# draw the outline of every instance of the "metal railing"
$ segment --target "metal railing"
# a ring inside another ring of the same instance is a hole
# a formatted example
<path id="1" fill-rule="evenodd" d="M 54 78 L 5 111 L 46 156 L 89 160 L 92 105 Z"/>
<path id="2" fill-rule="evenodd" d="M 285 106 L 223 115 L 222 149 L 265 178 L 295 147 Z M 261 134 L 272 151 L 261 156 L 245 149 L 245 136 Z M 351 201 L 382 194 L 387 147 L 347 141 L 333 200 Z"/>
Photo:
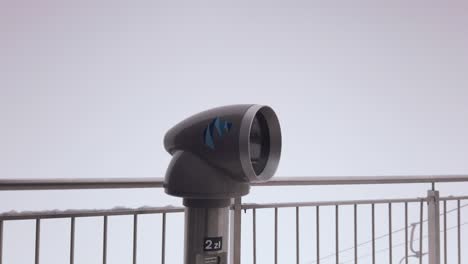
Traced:
<path id="1" fill-rule="evenodd" d="M 108 264 L 108 218 L 112 216 L 133 216 L 132 245 L 132 263 L 137 264 L 138 216 L 146 214 L 160 214 L 162 218 L 161 255 L 161 259 L 160 263 L 166 263 L 165 255 L 166 239 L 166 215 L 174 213 L 183 213 L 185 208 L 170 206 L 164 207 L 116 208 L 104 210 L 72 210 L 58 211 L 60 210 L 45 211 L 7 212 L 0 214 L 0 264 L 3 264 L 3 244 L 4 222 L 18 220 L 35 220 L 34 259 L 35 264 L 40 264 L 40 251 L 41 221 L 45 219 L 61 218 L 62 219 L 70 219 L 70 240 L 69 263 L 74 264 L 75 260 L 75 224 L 77 218 L 94 217 L 102 217 L 103 221 L 102 231 L 102 264 Z M 159 178 L 116 179 L 96 178 L 94 179 L 12 179 L 0 180 L 0 190 L 5 191 L 48 190 L 72 190 L 95 189 L 121 189 L 144 188 L 163 188 L 163 180 Z"/>
<path id="2" fill-rule="evenodd" d="M 468 223 L 463 221 L 462 209 L 468 206 L 464 201 L 468 200 L 468 196 L 457 196 L 439 197 L 439 193 L 436 189 L 436 184 L 443 183 L 468 182 L 468 175 L 448 175 L 446 176 L 401 176 L 369 177 L 293 177 L 275 178 L 268 182 L 253 184 L 257 187 L 290 186 L 355 185 L 360 184 L 370 185 L 427 183 L 431 185 L 426 197 L 386 199 L 327 201 L 280 203 L 265 203 L 259 204 L 245 203 L 239 198 L 233 201 L 231 213 L 231 226 L 230 259 L 232 264 L 240 264 L 246 237 L 242 238 L 242 227 L 246 226 L 242 212 L 251 212 L 252 218 L 251 257 L 251 263 L 266 263 L 257 252 L 259 241 L 263 240 L 258 235 L 258 211 L 263 210 L 273 210 L 274 215 L 272 232 L 274 236 L 273 259 L 275 264 L 280 262 L 279 254 L 281 250 L 279 232 L 281 225 L 279 214 L 282 209 L 289 208 L 295 210 L 294 218 L 295 248 L 294 260 L 287 263 L 301 263 L 301 214 L 309 208 L 315 215 L 315 250 L 315 258 L 307 263 L 361 263 L 362 258 L 368 257 L 372 260 L 363 263 L 382 263 L 376 255 L 387 252 L 388 263 L 409 263 L 412 258 L 422 263 L 427 259 L 429 264 L 448 263 L 449 250 L 457 252 L 450 263 L 462 264 L 462 235 L 461 228 Z M 3 263 L 3 246 L 4 222 L 19 220 L 35 220 L 34 263 L 40 264 L 40 252 L 41 220 L 55 218 L 70 219 L 69 263 L 74 264 L 75 258 L 75 223 L 77 218 L 90 217 L 102 217 L 102 263 L 107 264 L 108 232 L 108 217 L 122 215 L 133 216 L 132 263 L 137 264 L 138 239 L 137 235 L 139 214 L 158 214 L 162 216 L 161 231 L 161 263 L 166 263 L 166 214 L 183 213 L 184 208 L 168 206 L 164 207 L 121 208 L 102 210 L 79 210 L 20 212 L 8 212 L 0 214 L 0 264 Z M 163 188 L 162 178 L 141 178 L 137 179 L 70 179 L 0 180 L 0 190 L 7 191 L 37 190 L 104 189 L 156 188 Z M 339 241 L 348 238 L 340 232 L 340 212 L 345 207 L 349 207 L 353 210 L 350 219 L 352 223 L 352 246 L 343 248 Z M 371 236 L 369 240 L 359 241 L 358 235 L 362 230 L 357 224 L 365 218 L 358 211 L 363 208 L 370 208 L 370 226 Z M 325 247 L 321 245 L 324 237 L 323 224 L 334 222 L 334 252 L 323 253 Z M 386 234 L 376 235 L 376 210 L 378 206 L 386 206 L 388 224 Z M 392 222 L 396 206 L 404 206 L 404 226 L 396 228 Z M 419 207 L 419 220 L 409 223 L 409 208 L 412 204 Z M 447 214 L 456 213 L 456 224 L 450 227 L 447 223 Z M 335 214 L 330 217 L 323 217 L 322 208 L 331 208 Z M 446 234 L 452 230 L 456 231 L 456 242 L 449 241 Z M 404 242 L 398 242 L 394 238 L 398 232 L 404 232 Z M 397 256 L 393 249 L 404 246 L 404 256 Z M 386 239 L 386 249 L 378 249 L 376 243 Z M 362 254 L 362 248 L 370 244 L 370 253 Z M 348 252 L 352 252 L 352 258 L 345 259 L 341 256 Z M 448 203 L 456 203 L 456 208 L 448 209 Z M 441 218 L 443 223 L 442 229 L 440 223 Z"/>
<path id="3" fill-rule="evenodd" d="M 258 186 L 293 186 L 354 185 L 365 184 L 369 185 L 388 184 L 403 184 L 426 183 L 432 184 L 426 197 L 416 198 L 394 199 L 355 200 L 333 201 L 254 204 L 242 204 L 241 198 L 235 201 L 240 204 L 239 210 L 233 212 L 241 215 L 241 210 L 252 210 L 252 263 L 257 263 L 257 235 L 256 229 L 257 225 L 256 214 L 259 209 L 274 209 L 274 244 L 273 259 L 275 264 L 279 263 L 278 251 L 280 250 L 278 232 L 278 218 L 279 210 L 283 208 L 295 208 L 295 262 L 300 264 L 300 213 L 302 208 L 309 207 L 315 208 L 315 247 L 315 260 L 309 263 L 321 263 L 330 258 L 334 259 L 333 263 L 360 263 L 360 259 L 367 256 L 359 255 L 359 248 L 367 244 L 371 244 L 370 261 L 363 263 L 382 263 L 376 257 L 377 252 L 375 243 L 377 239 L 388 238 L 388 246 L 385 250 L 388 254 L 388 263 L 395 263 L 394 248 L 403 245 L 394 243 L 393 236 L 396 232 L 404 232 L 405 238 L 403 244 L 405 253 L 398 263 L 409 263 L 410 258 L 415 258 L 422 264 L 426 255 L 430 264 L 448 263 L 448 250 L 449 246 L 447 235 L 448 229 L 455 229 L 457 233 L 456 245 L 449 245 L 456 248 L 456 263 L 462 264 L 462 242 L 461 227 L 467 224 L 461 222 L 461 209 L 468 206 L 468 204 L 461 204 L 463 200 L 468 200 L 468 196 L 459 196 L 439 197 L 439 193 L 436 189 L 436 183 L 468 182 L 468 177 L 463 175 L 436 176 L 405 176 L 367 177 L 304 177 L 278 178 L 269 182 L 254 184 Z M 333 219 L 325 219 L 334 221 L 335 251 L 322 257 L 320 248 L 321 242 L 321 224 L 320 209 L 325 207 L 332 207 L 335 213 Z M 340 209 L 345 206 L 352 206 L 353 210 L 352 216 L 353 226 L 352 246 L 344 249 L 340 249 Z M 358 218 L 358 208 L 364 206 L 371 206 L 371 227 L 372 239 L 358 243 Z M 388 206 L 388 234 L 376 238 L 375 206 L 382 204 Z M 393 214 L 393 207 L 401 203 L 404 207 L 404 214 L 405 226 L 396 230 L 392 224 Z M 419 204 L 419 221 L 409 224 L 408 215 L 408 205 L 413 203 Z M 447 212 L 457 212 L 457 225 L 447 228 Z M 240 243 L 235 243 L 236 245 L 232 250 L 235 264 L 240 264 Z M 345 260 L 339 259 L 342 252 L 353 250 L 353 255 L 351 259 Z M 455 201 L 457 205 L 456 209 L 447 210 L 448 201 Z M 241 240 L 240 232 L 233 232 L 234 240 Z M 443 259 L 441 259 L 441 244 L 440 237 L 443 233 Z M 416 227 L 419 227 L 419 238 L 414 237 Z M 440 216 L 444 219 L 442 230 L 440 226 Z M 440 203 L 443 203 L 443 212 L 440 211 Z M 239 220 L 236 224 L 240 230 L 241 223 Z M 417 239 L 419 245 L 415 248 L 414 243 Z M 427 247 L 427 252 L 423 252 L 424 245 Z M 423 234 L 427 227 L 427 237 Z M 411 239 L 408 235 L 411 227 Z M 427 239 L 427 246 L 423 243 Z"/>

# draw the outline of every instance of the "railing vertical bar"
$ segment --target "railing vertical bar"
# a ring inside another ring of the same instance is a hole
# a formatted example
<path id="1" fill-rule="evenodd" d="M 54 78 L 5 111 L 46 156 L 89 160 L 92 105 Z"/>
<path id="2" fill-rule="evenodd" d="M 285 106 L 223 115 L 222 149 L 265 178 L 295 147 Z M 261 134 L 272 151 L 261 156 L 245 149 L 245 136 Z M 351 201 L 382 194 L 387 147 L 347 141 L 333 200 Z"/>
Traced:
<path id="1" fill-rule="evenodd" d="M 4 224 L 3 220 L 0 220 L 0 264 L 4 263 L 3 262 L 3 232 Z"/>
<path id="2" fill-rule="evenodd" d="M 230 248 L 231 252 L 230 256 L 231 262 L 229 263 L 236 264 L 241 264 L 241 251 L 242 242 L 241 244 L 242 237 L 241 239 L 242 231 L 241 233 L 242 227 L 242 211 L 241 207 L 242 203 L 242 197 L 237 198 L 233 199 L 233 203 L 234 207 L 230 214 L 230 219 L 231 223 L 230 228 Z"/>
<path id="3" fill-rule="evenodd" d="M 354 204 L 354 263 L 357 264 L 358 262 L 358 245 L 357 240 L 358 242 L 357 235 L 357 231 L 358 233 L 357 226 L 357 204 Z"/>
<path id="4" fill-rule="evenodd" d="M 299 226 L 299 207 L 296 207 L 296 263 L 299 264 L 300 262 L 300 244 L 299 231 L 300 233 Z"/>
<path id="5" fill-rule="evenodd" d="M 4 263 L 3 262 L 3 232 L 4 224 L 3 220 L 0 220 L 0 264 Z"/>
<path id="6" fill-rule="evenodd" d="M 278 264 L 278 208 L 275 208 L 275 214 L 274 231 L 275 242 L 274 247 L 274 258 L 275 264 Z"/>
<path id="7" fill-rule="evenodd" d="M 339 261 L 339 207 L 337 204 L 335 207 L 335 220 L 336 218 L 335 225 L 335 241 L 336 259 L 336 264 L 340 264 Z"/>
<path id="8" fill-rule="evenodd" d="M 133 223 L 133 264 L 136 264 L 137 262 L 137 248 L 138 230 L 138 214 L 134 214 Z"/>
<path id="9" fill-rule="evenodd" d="M 320 208 L 318 205 L 316 208 L 316 263 L 319 264 L 320 264 Z"/>
<path id="10" fill-rule="evenodd" d="M 253 212 L 253 263 L 256 264 L 256 258 L 257 260 L 256 253 L 256 210 L 254 207 Z"/>
<path id="11" fill-rule="evenodd" d="M 458 264 L 459 264 L 463 263 L 461 261 L 461 211 L 460 200 L 457 200 L 457 231 L 458 249 Z"/>
<path id="12" fill-rule="evenodd" d="M 408 202 L 405 202 L 405 264 L 408 264 L 408 254 L 409 256 L 408 247 L 409 247 L 408 242 Z"/>
<path id="13" fill-rule="evenodd" d="M 373 204 L 371 205 L 372 223 L 372 264 L 373 264 L 377 263 L 375 261 L 376 257 L 375 250 L 375 204 Z"/>
<path id="14" fill-rule="evenodd" d="M 38 217 L 38 219 L 36 219 L 36 225 L 35 242 L 35 264 L 39 264 L 40 254 L 40 229 L 41 221 Z"/>
<path id="15" fill-rule="evenodd" d="M 440 231 L 441 233 L 440 220 L 441 213 L 440 211 L 439 192 L 434 190 L 429 190 L 427 193 L 427 216 L 428 238 L 428 260 L 430 264 L 439 264 L 441 263 Z"/>
<path id="16" fill-rule="evenodd" d="M 444 263 L 447 264 L 448 257 L 447 254 L 447 201 L 445 200 L 443 201 L 444 207 L 444 217 L 443 215 L 444 221 L 444 227 L 443 225 L 444 231 Z"/>
<path id="17" fill-rule="evenodd" d="M 70 264 L 72 264 L 74 263 L 75 239 L 75 217 L 71 217 L 70 230 Z"/>
<path id="18" fill-rule="evenodd" d="M 166 242 L 166 213 L 163 213 L 162 216 L 162 238 L 161 259 L 161 264 L 165 264 L 165 260 Z"/>
<path id="19" fill-rule="evenodd" d="M 106 264 L 107 262 L 107 241 L 108 235 L 107 237 L 108 229 L 108 217 L 106 214 L 103 219 L 103 257 L 103 264 Z"/>
<path id="20" fill-rule="evenodd" d="M 419 246 L 419 263 L 422 264 L 423 262 L 423 256 L 422 258 L 423 250 L 423 215 L 424 207 L 423 209 L 424 204 L 422 199 L 420 202 L 420 224 L 419 222 L 420 227 L 420 231 Z"/>
<path id="21" fill-rule="evenodd" d="M 389 220 L 388 224 L 389 240 L 389 263 L 392 264 L 393 260 L 393 248 L 392 225 L 392 203 L 388 203 L 388 212 Z"/>

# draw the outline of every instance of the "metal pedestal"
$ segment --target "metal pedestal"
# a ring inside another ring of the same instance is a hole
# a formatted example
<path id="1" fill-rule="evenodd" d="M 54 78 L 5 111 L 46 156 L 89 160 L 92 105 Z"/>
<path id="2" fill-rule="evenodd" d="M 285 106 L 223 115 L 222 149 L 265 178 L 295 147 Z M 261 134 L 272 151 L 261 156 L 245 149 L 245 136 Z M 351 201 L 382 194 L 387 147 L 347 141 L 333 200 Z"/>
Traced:
<path id="1" fill-rule="evenodd" d="M 185 247 L 184 264 L 228 264 L 227 258 L 229 235 L 229 207 L 217 208 L 200 208 L 186 207 L 185 214 Z"/>

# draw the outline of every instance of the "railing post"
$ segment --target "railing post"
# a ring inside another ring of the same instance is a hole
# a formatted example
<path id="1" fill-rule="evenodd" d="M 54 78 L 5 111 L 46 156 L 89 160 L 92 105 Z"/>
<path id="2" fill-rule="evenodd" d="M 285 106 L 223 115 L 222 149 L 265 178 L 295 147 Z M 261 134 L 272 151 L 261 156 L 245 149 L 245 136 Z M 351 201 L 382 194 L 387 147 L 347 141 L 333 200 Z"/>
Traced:
<path id="1" fill-rule="evenodd" d="M 241 211 L 241 205 L 242 201 L 240 197 L 233 199 L 233 209 L 231 210 L 230 233 L 230 253 L 229 251 L 230 259 L 230 264 L 240 264 L 241 262 Z"/>
<path id="2" fill-rule="evenodd" d="M 439 192 L 433 189 L 428 191 L 427 195 L 428 209 L 428 244 L 429 264 L 440 264 L 440 219 L 439 196 Z"/>

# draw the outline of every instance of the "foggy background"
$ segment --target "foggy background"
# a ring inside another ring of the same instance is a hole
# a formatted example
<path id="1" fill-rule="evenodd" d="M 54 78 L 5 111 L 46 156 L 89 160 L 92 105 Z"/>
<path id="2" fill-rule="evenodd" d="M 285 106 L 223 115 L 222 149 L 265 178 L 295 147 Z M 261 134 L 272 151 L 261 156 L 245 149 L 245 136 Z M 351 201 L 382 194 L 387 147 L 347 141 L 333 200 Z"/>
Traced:
<path id="1" fill-rule="evenodd" d="M 163 177 L 170 158 L 161 145 L 164 133 L 183 118 L 206 109 L 226 104 L 247 103 L 268 104 L 276 110 L 282 126 L 283 152 L 277 176 L 331 176 L 468 174 L 468 4 L 462 1 L 186 1 L 0 1 L 0 178 Z M 82 208 L 110 208 L 115 206 L 180 205 L 180 199 L 168 197 L 161 189 L 149 190 L 0 192 L 1 211 Z M 306 201 L 425 196 L 429 185 L 391 186 L 254 188 L 244 202 Z M 4 264 L 32 263 L 33 258 L 34 221 L 5 222 Z M 69 220 L 43 220 L 41 263 L 66 263 L 68 256 Z M 99 263 L 101 259 L 101 218 L 77 219 L 76 263 Z M 109 263 L 130 263 L 132 216 L 109 218 Z M 158 263 L 160 244 L 160 215 L 140 217 L 139 263 Z M 293 209 L 280 210 L 280 263 L 292 263 L 294 254 Z M 259 263 L 272 263 L 273 210 L 259 211 Z M 168 216 L 168 263 L 182 263 L 182 215 Z M 304 225 L 301 262 L 310 263 L 315 257 L 313 208 L 304 209 L 300 225 Z M 320 215 L 331 226 L 328 234 L 324 225 L 322 255 L 334 252 L 333 213 Z M 440 184 L 441 196 L 466 194 L 467 184 Z M 249 227 L 251 215 L 247 212 L 245 230 L 244 263 L 251 263 Z M 360 240 L 369 239 L 368 220 L 360 222 Z M 382 217 L 379 233 L 385 234 L 387 230 L 384 207 L 378 217 Z M 403 219 L 395 212 L 394 228 L 401 227 Z M 345 234 L 353 224 L 344 218 L 342 227 Z M 353 244 L 350 238 L 341 242 L 344 246 Z M 353 211 L 344 208 L 344 217 Z M 415 207 L 413 220 L 417 219 L 418 211 Z M 379 263 L 387 261 L 385 254 Z"/>

